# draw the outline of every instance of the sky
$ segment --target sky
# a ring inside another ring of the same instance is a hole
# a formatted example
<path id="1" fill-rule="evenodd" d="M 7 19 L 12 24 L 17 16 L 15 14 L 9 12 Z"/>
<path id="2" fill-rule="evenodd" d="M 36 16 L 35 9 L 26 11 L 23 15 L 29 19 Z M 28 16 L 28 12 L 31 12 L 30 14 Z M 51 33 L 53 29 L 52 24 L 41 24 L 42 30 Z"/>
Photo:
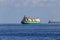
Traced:
<path id="1" fill-rule="evenodd" d="M 60 0 L 0 0 L 0 23 L 20 23 L 24 16 L 25 14 L 27 16 L 40 18 L 42 24 L 43 23 L 48 23 L 48 21 L 53 19 L 60 20 Z"/>

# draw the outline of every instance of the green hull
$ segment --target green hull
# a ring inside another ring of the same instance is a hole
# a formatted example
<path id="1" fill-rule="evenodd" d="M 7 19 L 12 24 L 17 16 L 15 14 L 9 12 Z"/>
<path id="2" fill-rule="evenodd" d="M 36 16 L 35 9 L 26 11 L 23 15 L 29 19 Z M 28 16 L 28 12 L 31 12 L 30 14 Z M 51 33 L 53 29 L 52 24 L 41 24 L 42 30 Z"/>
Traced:
<path id="1" fill-rule="evenodd" d="M 41 22 L 22 22 L 22 24 L 39 24 Z"/>

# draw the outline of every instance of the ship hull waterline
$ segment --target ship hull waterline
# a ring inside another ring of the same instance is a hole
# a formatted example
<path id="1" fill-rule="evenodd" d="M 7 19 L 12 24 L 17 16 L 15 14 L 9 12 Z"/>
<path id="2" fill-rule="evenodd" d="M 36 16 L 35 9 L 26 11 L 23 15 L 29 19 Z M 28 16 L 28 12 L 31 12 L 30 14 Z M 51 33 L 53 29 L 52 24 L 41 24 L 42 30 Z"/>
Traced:
<path id="1" fill-rule="evenodd" d="M 20 22 L 23 24 L 40 24 L 40 22 Z"/>

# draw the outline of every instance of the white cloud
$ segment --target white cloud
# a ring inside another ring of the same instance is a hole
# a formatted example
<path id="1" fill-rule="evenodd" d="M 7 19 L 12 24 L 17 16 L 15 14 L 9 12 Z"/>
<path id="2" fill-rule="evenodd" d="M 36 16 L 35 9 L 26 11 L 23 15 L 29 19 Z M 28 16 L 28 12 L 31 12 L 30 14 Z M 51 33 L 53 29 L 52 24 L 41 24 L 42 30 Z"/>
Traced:
<path id="1" fill-rule="evenodd" d="M 3 6 L 9 5 L 8 6 L 21 7 L 47 7 L 50 6 L 48 7 L 52 6 L 56 6 L 56 5 L 60 6 L 60 0 L 0 0 L 0 6 L 4 5 Z"/>

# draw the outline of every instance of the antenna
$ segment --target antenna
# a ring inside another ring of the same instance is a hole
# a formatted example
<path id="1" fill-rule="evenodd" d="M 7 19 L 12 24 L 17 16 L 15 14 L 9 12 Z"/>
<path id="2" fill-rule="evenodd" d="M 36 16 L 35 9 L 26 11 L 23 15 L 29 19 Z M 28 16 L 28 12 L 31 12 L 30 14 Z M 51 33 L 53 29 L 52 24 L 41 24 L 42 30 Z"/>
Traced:
<path id="1" fill-rule="evenodd" d="M 26 15 L 23 16 L 26 17 Z"/>

